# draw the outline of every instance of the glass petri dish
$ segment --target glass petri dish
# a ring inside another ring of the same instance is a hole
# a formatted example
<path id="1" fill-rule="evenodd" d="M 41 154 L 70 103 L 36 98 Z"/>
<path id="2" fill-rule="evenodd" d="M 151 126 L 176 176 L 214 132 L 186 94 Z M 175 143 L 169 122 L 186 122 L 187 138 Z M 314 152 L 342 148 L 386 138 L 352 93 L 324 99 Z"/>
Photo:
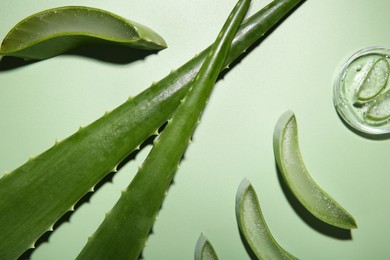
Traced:
<path id="1" fill-rule="evenodd" d="M 361 132 L 372 135 L 390 134 L 390 82 L 389 78 L 390 68 L 390 49 L 385 47 L 377 46 L 362 49 L 350 57 L 344 65 L 335 82 L 333 96 L 334 105 L 341 118 L 349 125 L 353 128 Z"/>

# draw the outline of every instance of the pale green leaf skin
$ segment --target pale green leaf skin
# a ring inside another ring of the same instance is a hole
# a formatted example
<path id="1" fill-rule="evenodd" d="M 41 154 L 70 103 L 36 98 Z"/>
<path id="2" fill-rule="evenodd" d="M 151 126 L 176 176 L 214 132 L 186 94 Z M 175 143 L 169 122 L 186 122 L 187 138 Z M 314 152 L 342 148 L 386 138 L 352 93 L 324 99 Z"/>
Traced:
<path id="1" fill-rule="evenodd" d="M 195 249 L 194 260 L 217 260 L 219 259 L 216 252 L 213 247 L 211 243 L 209 241 L 204 235 L 203 233 L 199 236 Z"/>
<path id="2" fill-rule="evenodd" d="M 0 178 L 0 259 L 14 259 L 33 246 L 36 240 L 51 227 L 63 214 L 72 209 L 78 200 L 92 189 L 102 178 L 115 169 L 119 163 L 170 118 L 189 88 L 189 83 L 193 80 L 205 58 L 208 49 L 201 53 L 178 69 L 138 95 L 79 131 L 13 171 Z M 276 0 L 242 24 L 233 41 L 225 65 L 229 64 L 273 27 L 302 1 L 298 0 Z"/>
<path id="3" fill-rule="evenodd" d="M 186 150 L 193 134 L 199 122 L 201 116 L 229 50 L 231 43 L 238 28 L 249 7 L 250 0 L 239 0 L 223 27 L 205 60 L 188 93 L 179 106 L 158 139 L 136 175 L 113 208 L 106 216 L 102 223 L 90 239 L 77 258 L 78 259 L 137 259 L 144 247 L 148 236 L 151 230 L 169 187 L 179 166 L 180 161 Z"/>
<path id="4" fill-rule="evenodd" d="M 1 45 L 0 51 L 0 55 L 7 56 L 15 56 L 27 59 L 46 59 L 60 54 L 86 44 L 115 44 L 130 47 L 154 50 L 158 50 L 166 48 L 167 46 L 163 38 L 148 27 L 126 19 L 107 11 L 90 7 L 80 6 L 66 6 L 46 10 L 32 15 L 24 19 L 14 26 L 5 37 Z"/>
<path id="5" fill-rule="evenodd" d="M 247 179 L 244 179 L 240 184 L 236 196 L 236 219 L 239 227 L 246 241 L 258 259 L 270 259 L 274 260 L 285 259 L 298 259 L 290 254 L 279 245 L 273 237 L 266 223 L 262 213 L 257 195 L 253 187 Z"/>
<path id="6" fill-rule="evenodd" d="M 292 111 L 287 111 L 281 116 L 276 124 L 274 132 L 273 141 L 274 153 L 276 161 L 285 182 L 295 196 L 305 208 L 317 218 L 331 225 L 345 229 L 354 229 L 358 227 L 354 218 L 322 189 L 316 183 L 312 178 L 307 170 L 302 158 L 299 146 L 297 125 L 295 116 Z"/>

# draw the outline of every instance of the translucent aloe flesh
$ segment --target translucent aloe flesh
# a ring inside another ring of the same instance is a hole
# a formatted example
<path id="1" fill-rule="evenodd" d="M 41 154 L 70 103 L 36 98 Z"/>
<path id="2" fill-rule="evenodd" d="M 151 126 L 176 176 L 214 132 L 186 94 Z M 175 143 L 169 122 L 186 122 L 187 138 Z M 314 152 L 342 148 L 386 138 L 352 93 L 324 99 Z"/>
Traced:
<path id="1" fill-rule="evenodd" d="M 358 228 L 354 218 L 322 189 L 317 185 L 310 175 L 303 161 L 300 150 L 298 140 L 298 134 L 297 125 L 294 113 L 291 111 L 287 111 L 281 116 L 276 124 L 274 132 L 273 142 L 275 158 L 284 180 L 293 193 L 303 206 L 317 218 L 331 225 L 345 229 L 351 229 Z"/>
<path id="2" fill-rule="evenodd" d="M 387 83 L 389 75 L 389 65 L 386 58 L 381 58 L 371 65 L 369 69 L 366 74 L 361 77 L 361 83 L 357 92 L 355 96 L 356 101 L 354 102 L 357 104 L 368 101 L 372 99 L 380 93 L 385 87 Z"/>
<path id="3" fill-rule="evenodd" d="M 157 50 L 166 48 L 166 44 L 163 38 L 148 27 L 126 19 L 104 10 L 82 6 L 65 6 L 46 10 L 27 17 L 14 26 L 6 36 L 1 44 L 0 55 L 7 56 L 15 56 L 30 59 L 45 59 L 62 53 L 86 44 L 97 43 L 116 44 L 138 48 Z"/>
<path id="4" fill-rule="evenodd" d="M 231 43 L 238 28 L 249 7 L 250 0 L 240 0 L 237 4 L 228 18 L 199 71 L 187 94 L 183 99 L 162 133 L 154 144 L 152 149 L 136 175 L 113 208 L 106 216 L 102 223 L 83 249 L 77 259 L 137 259 L 145 245 L 146 240 L 155 221 L 156 216 L 163 202 L 165 196 L 177 170 L 181 159 L 199 122 L 201 116 L 229 50 Z"/>
<path id="5" fill-rule="evenodd" d="M 238 225 L 246 241 L 258 259 L 273 259 L 277 260 L 282 259 L 297 259 L 280 246 L 273 237 L 266 223 L 262 213 L 257 195 L 253 187 L 247 179 L 244 179 L 239 186 L 236 196 L 236 217 Z"/>
<path id="6" fill-rule="evenodd" d="M 52 226 L 63 214 L 72 209 L 75 203 L 88 192 L 92 190 L 95 184 L 111 171 L 115 171 L 118 164 L 169 119 L 176 108 L 188 90 L 189 85 L 199 70 L 208 50 L 206 50 L 172 73 L 138 95 L 99 119 L 61 142 L 57 143 L 45 152 L 16 169 L 9 174 L 5 174 L 0 180 L 0 228 L 1 232 L 0 241 L 0 259 L 16 258 L 33 245 L 37 238 L 47 231 L 51 230 Z M 225 65 L 229 64 L 275 25 L 302 1 L 298 0 L 276 0 L 242 24 L 233 41 Z"/>
<path id="7" fill-rule="evenodd" d="M 199 237 L 196 244 L 194 258 L 196 260 L 217 260 L 219 259 L 215 250 L 212 245 L 206 237 L 202 233 Z"/>
<path id="8" fill-rule="evenodd" d="M 378 97 L 368 109 L 366 115 L 364 116 L 368 119 L 373 120 L 379 122 L 386 120 L 390 118 L 390 91 L 388 91 L 378 96 Z"/>

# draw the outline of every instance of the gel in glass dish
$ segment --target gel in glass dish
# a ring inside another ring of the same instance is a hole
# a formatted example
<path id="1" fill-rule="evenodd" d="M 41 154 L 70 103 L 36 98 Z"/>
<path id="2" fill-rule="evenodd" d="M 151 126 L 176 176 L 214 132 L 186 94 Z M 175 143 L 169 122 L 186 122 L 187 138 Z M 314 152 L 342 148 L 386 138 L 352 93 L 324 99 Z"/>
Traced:
<path id="1" fill-rule="evenodd" d="M 334 91 L 334 104 L 342 119 L 355 129 L 366 134 L 377 135 L 386 134 L 390 133 L 390 85 L 389 81 L 390 63 L 390 49 L 383 47 L 370 47 L 361 50 L 356 53 L 347 61 L 335 82 Z"/>

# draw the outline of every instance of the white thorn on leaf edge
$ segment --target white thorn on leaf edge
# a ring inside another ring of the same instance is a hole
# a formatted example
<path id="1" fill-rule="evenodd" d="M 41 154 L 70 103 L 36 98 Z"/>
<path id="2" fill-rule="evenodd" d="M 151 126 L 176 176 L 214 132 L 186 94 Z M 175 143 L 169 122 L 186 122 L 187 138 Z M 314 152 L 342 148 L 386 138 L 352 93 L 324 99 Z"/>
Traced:
<path id="1" fill-rule="evenodd" d="M 48 229 L 47 231 L 53 232 L 54 230 L 54 225 L 51 225 Z"/>
<path id="2" fill-rule="evenodd" d="M 109 210 L 109 211 L 105 213 L 105 219 L 108 218 L 111 213 L 111 210 Z"/>

